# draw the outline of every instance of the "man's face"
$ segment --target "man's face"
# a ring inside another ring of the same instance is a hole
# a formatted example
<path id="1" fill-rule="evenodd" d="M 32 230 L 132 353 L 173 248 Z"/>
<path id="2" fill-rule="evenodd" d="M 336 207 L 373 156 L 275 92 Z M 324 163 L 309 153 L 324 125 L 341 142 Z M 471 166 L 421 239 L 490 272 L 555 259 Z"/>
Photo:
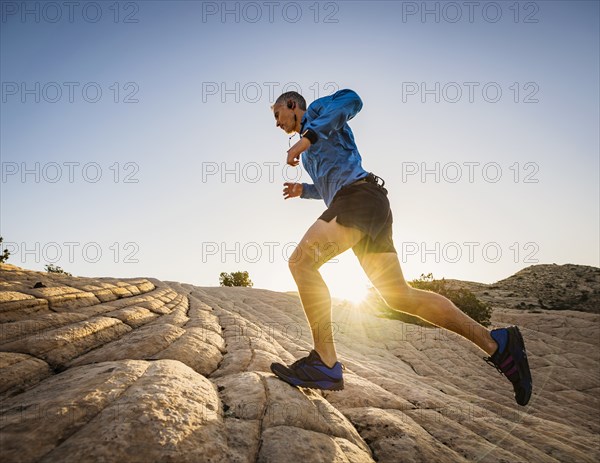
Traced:
<path id="1" fill-rule="evenodd" d="M 281 128 L 283 130 L 288 134 L 294 133 L 295 129 L 296 121 L 294 117 L 294 111 L 288 107 L 284 104 L 278 104 L 273 107 L 273 111 L 276 122 L 276 126 Z"/>

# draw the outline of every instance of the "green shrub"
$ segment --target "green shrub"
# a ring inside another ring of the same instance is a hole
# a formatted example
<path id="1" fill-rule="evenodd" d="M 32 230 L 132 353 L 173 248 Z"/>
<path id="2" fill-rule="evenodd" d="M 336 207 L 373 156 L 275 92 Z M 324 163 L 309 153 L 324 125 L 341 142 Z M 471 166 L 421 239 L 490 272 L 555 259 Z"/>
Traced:
<path id="1" fill-rule="evenodd" d="M 253 283 L 250 279 L 248 271 L 239 271 L 237 272 L 233 272 L 230 274 L 223 271 L 220 275 L 220 285 L 223 286 L 234 287 L 232 286 L 241 287 L 252 287 Z"/>
<path id="2" fill-rule="evenodd" d="M 3 263 L 7 261 L 9 257 L 10 253 L 7 249 L 4 249 L 0 254 L 0 263 Z M 3 239 L 0 235 L 0 246 L 3 240 Z M 1 251 L 1 246 L 0 249 Z"/>
<path id="3" fill-rule="evenodd" d="M 52 273 L 63 274 L 67 276 L 72 276 L 72 274 L 64 271 L 62 268 L 53 264 L 46 264 L 45 269 L 48 273 Z"/>

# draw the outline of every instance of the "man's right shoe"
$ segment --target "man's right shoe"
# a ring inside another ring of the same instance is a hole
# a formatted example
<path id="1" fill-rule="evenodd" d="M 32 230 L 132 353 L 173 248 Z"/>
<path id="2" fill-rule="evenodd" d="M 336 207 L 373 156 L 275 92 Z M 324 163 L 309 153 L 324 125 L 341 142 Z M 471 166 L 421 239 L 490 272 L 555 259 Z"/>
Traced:
<path id="1" fill-rule="evenodd" d="M 514 389 L 516 402 L 520 405 L 524 406 L 529 402 L 532 392 L 532 379 L 524 343 L 522 336 L 517 326 L 512 326 L 505 328 L 501 328 L 491 331 L 491 335 L 499 346 L 497 351 L 490 357 L 484 359 L 510 380 Z"/>
<path id="2" fill-rule="evenodd" d="M 335 391 L 343 390 L 344 386 L 343 375 L 344 366 L 340 362 L 336 362 L 331 368 L 324 364 L 319 355 L 315 350 L 311 350 L 309 355 L 296 361 L 292 364 L 288 366 L 277 363 L 271 364 L 271 371 L 282 380 L 294 386 L 315 389 Z"/>

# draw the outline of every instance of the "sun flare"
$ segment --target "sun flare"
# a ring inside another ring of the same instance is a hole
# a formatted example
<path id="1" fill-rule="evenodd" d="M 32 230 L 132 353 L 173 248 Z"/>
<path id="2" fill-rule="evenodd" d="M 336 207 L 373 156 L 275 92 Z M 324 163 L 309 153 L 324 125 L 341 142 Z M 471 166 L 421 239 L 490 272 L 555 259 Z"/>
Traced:
<path id="1" fill-rule="evenodd" d="M 360 305 L 366 298 L 368 294 L 368 289 L 371 285 L 363 270 L 352 256 L 343 255 L 337 257 L 335 261 L 331 263 L 327 263 L 321 267 L 321 273 L 330 291 L 331 297 L 337 299 L 346 300 L 356 305 Z"/>
<path id="2" fill-rule="evenodd" d="M 332 292 L 332 297 L 344 300 L 346 300 L 355 305 L 359 305 L 365 302 L 368 294 L 368 290 L 366 285 L 356 285 L 349 287 L 345 287 L 338 292 Z"/>

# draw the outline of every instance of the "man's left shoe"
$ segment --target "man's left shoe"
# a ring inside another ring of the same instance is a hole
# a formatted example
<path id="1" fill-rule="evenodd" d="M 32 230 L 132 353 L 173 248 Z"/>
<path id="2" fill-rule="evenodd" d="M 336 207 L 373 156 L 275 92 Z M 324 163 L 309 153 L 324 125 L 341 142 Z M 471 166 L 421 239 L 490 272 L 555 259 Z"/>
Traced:
<path id="1" fill-rule="evenodd" d="M 300 359 L 288 366 L 277 363 L 271 364 L 271 371 L 282 380 L 294 386 L 315 389 L 338 391 L 344 389 L 343 372 L 344 367 L 340 362 L 336 362 L 332 368 L 324 364 L 319 355 L 315 350 L 311 350 L 310 354 L 306 357 Z"/>
<path id="2" fill-rule="evenodd" d="M 498 350 L 491 356 L 484 359 L 510 380 L 513 385 L 515 395 L 515 399 L 518 404 L 524 406 L 529 402 L 532 392 L 532 379 L 524 343 L 522 336 L 517 326 L 509 327 L 492 330 L 491 335 L 496 341 L 499 346 Z"/>

